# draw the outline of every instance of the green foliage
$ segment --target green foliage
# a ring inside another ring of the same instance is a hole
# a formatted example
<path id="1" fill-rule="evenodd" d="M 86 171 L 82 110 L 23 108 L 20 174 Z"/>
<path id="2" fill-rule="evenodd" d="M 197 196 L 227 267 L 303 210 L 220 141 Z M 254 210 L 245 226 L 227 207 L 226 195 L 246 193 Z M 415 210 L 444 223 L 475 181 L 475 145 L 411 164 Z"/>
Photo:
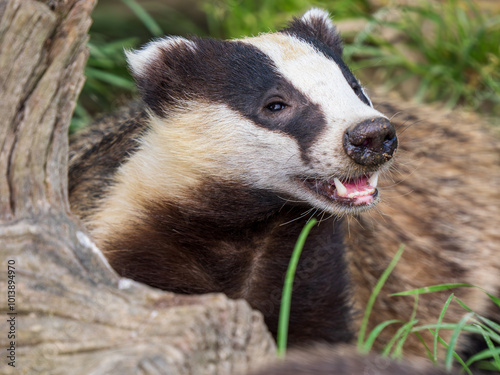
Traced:
<path id="1" fill-rule="evenodd" d="M 209 33 L 212 37 L 223 38 L 237 38 L 255 35 L 264 32 L 274 31 L 278 28 L 284 27 L 293 17 L 297 17 L 312 7 L 320 7 L 331 11 L 335 19 L 358 17 L 369 12 L 370 8 L 368 0 L 338 0 L 334 2 L 325 0 L 310 1 L 306 0 L 213 0 L 202 3 L 202 9 L 206 14 Z"/>
<path id="2" fill-rule="evenodd" d="M 125 48 L 130 48 L 136 44 L 137 39 L 133 38 L 120 40 L 115 42 L 109 43 L 100 35 L 94 33 L 91 40 L 88 44 L 89 50 L 89 58 L 85 69 L 86 81 L 81 93 L 70 127 L 70 132 L 73 132 L 87 125 L 92 119 L 94 113 L 102 112 L 110 108 L 112 103 L 116 100 L 117 95 L 135 92 L 135 86 L 127 70 L 123 50 Z"/>
<path id="3" fill-rule="evenodd" d="M 408 322 L 393 320 L 384 322 L 375 327 L 365 341 L 367 323 L 373 304 L 389 275 L 393 270 L 403 251 L 401 247 L 379 280 L 368 303 L 358 338 L 358 349 L 364 353 L 368 352 L 379 335 L 387 326 L 398 323 L 402 325 L 393 337 L 385 345 L 382 351 L 382 355 L 401 360 L 403 356 L 403 349 L 405 341 L 410 334 L 415 334 L 420 340 L 429 358 L 435 365 L 439 365 L 437 354 L 438 348 L 442 347 L 446 350 L 443 367 L 450 372 L 454 365 L 454 360 L 458 362 L 466 373 L 472 374 L 470 367 L 474 365 L 484 370 L 500 371 L 500 325 L 478 314 L 452 293 L 448 298 L 435 324 L 418 325 L 417 315 L 418 299 L 419 294 L 434 293 L 462 287 L 477 288 L 487 295 L 493 303 L 500 308 L 500 299 L 477 286 L 465 283 L 443 284 L 397 293 L 391 296 L 413 296 L 415 300 L 413 312 Z M 475 333 L 480 335 L 484 338 L 487 348 L 465 361 L 459 356 L 456 349 L 459 336 L 464 332 Z M 458 323 L 448 323 L 444 322 L 445 315 L 451 303 L 455 303 L 464 309 L 464 315 Z M 419 333 L 428 330 L 433 336 L 433 347 L 429 348 Z M 443 331 L 452 331 L 450 341 L 446 342 L 439 333 Z"/>
<path id="4" fill-rule="evenodd" d="M 473 365 L 484 370 L 500 371 L 500 325 L 478 314 L 452 293 L 445 302 L 435 324 L 418 325 L 417 314 L 419 295 L 424 294 L 441 292 L 463 287 L 479 289 L 489 297 L 492 302 L 500 308 L 500 299 L 477 286 L 465 283 L 442 284 L 393 294 L 390 296 L 413 296 L 415 300 L 413 310 L 408 322 L 397 320 L 391 320 L 380 323 L 368 334 L 367 329 L 373 306 L 385 283 L 396 266 L 404 251 L 404 245 L 401 245 L 394 257 L 381 276 L 373 290 L 366 307 L 358 336 L 358 350 L 362 353 L 367 353 L 371 351 L 374 343 L 382 331 L 387 327 L 394 324 L 400 324 L 400 327 L 392 338 L 383 347 L 380 355 L 397 359 L 402 359 L 404 354 L 404 345 L 409 335 L 416 335 L 421 342 L 424 350 L 434 365 L 443 367 L 450 372 L 457 361 L 466 373 L 472 374 L 470 367 Z M 287 337 L 293 280 L 301 252 L 311 228 L 316 224 L 316 220 L 312 219 L 304 227 L 295 246 L 289 265 L 282 294 L 277 343 L 279 357 L 284 357 L 286 351 Z M 465 361 L 459 355 L 456 350 L 459 336 L 465 332 L 479 334 L 484 338 L 487 348 Z M 464 314 L 460 321 L 455 323 L 444 322 L 446 313 L 453 302 L 464 309 Z M 433 345 L 430 349 L 422 337 L 421 332 L 429 331 L 433 337 Z M 446 351 L 443 364 L 438 363 L 438 348 L 444 348 Z M 446 342 L 439 333 L 445 331 L 452 331 L 450 341 Z"/>
<path id="5" fill-rule="evenodd" d="M 153 18 L 149 14 L 145 9 L 134 0 L 122 0 L 122 2 L 128 6 L 141 21 L 153 36 L 159 37 L 165 35 L 162 29 Z"/>
<path id="6" fill-rule="evenodd" d="M 81 93 L 70 127 L 70 132 L 74 132 L 90 123 L 95 115 L 104 112 L 108 112 L 125 101 L 136 93 L 136 88 L 127 68 L 123 49 L 132 49 L 138 47 L 152 38 L 166 34 L 184 34 L 192 32 L 203 36 L 205 31 L 184 15 L 164 4 L 149 4 L 150 13 L 135 0 L 122 0 L 123 7 L 117 7 L 115 3 L 99 2 L 93 15 L 94 23 L 90 31 L 89 52 L 89 57 L 85 71 L 86 81 Z M 157 21 L 151 15 L 154 11 Z"/>
<path id="7" fill-rule="evenodd" d="M 272 0 L 268 1 L 264 0 L 215 0 L 202 3 L 201 6 L 206 15 L 209 34 L 213 37 L 225 39 L 256 35 L 261 32 L 275 30 L 277 26 L 286 24 L 292 14 L 295 16 L 308 8 L 308 0 Z"/>
<path id="8" fill-rule="evenodd" d="M 360 331 L 358 335 L 358 350 L 365 353 L 369 351 L 376 337 L 373 335 L 369 336 L 369 339 L 365 341 L 365 337 L 370 315 L 374 304 L 376 299 L 384 285 L 387 279 L 399 260 L 404 250 L 403 244 L 398 250 L 396 254 L 388 266 L 384 271 L 373 290 L 366 307 L 365 311 L 360 328 Z M 376 327 L 374 331 L 379 333 L 389 324 L 395 323 L 397 321 L 390 321 L 390 323 L 386 322 L 382 323 L 382 326 Z"/>
<path id="9" fill-rule="evenodd" d="M 122 7 L 116 7 L 116 2 L 100 2 L 94 14 L 94 24 L 91 30 L 90 56 L 86 71 L 87 80 L 76 108 L 71 130 L 86 125 L 96 113 L 107 112 L 135 93 L 133 82 L 126 67 L 123 48 L 136 48 L 153 37 L 164 34 L 185 35 L 191 34 L 225 38 L 249 36 L 283 27 L 293 17 L 314 6 L 329 10 L 336 21 L 348 18 L 368 19 L 368 25 L 345 49 L 345 57 L 358 74 L 363 75 L 363 67 L 376 68 L 384 72 L 383 77 L 377 84 L 383 83 L 389 88 L 404 86 L 411 78 L 418 79 L 419 84 L 415 94 L 418 99 L 428 101 L 444 101 L 451 107 L 462 104 L 485 113 L 500 114 L 500 16 L 483 14 L 470 0 L 423 1 L 417 6 L 401 6 L 397 17 L 389 17 L 388 8 L 381 8 L 374 13 L 367 0 L 270 0 L 217 0 L 201 1 L 197 3 L 205 17 L 205 21 L 195 20 L 161 2 L 139 2 L 135 0 L 122 0 Z M 387 36 L 387 29 L 399 35 L 396 42 Z"/>
<path id="10" fill-rule="evenodd" d="M 286 351 L 288 334 L 289 318 L 291 303 L 293 283 L 296 270 L 301 253 L 308 235 L 313 226 L 317 223 L 317 219 L 312 218 L 307 223 L 302 230 L 297 241 L 292 254 L 286 274 L 282 295 L 279 318 L 277 337 L 277 353 L 278 357 L 284 357 Z"/>
<path id="11" fill-rule="evenodd" d="M 206 18 L 206 24 L 201 24 L 163 3 L 148 3 L 148 9 L 136 0 L 121 0 L 124 7 L 111 7 L 110 4 L 100 3 L 93 15 L 94 24 L 90 32 L 91 38 L 89 45 L 90 55 L 86 69 L 87 80 L 83 89 L 69 130 L 73 132 L 89 123 L 96 114 L 109 111 L 119 103 L 122 97 L 128 98 L 135 93 L 133 81 L 127 69 L 123 49 L 136 48 L 150 39 L 167 34 L 184 35 L 191 34 L 225 38 L 248 36 L 264 31 L 269 31 L 284 26 L 293 16 L 297 16 L 312 6 L 318 6 L 328 9 L 331 2 L 319 1 L 312 3 L 307 0 L 275 0 L 271 1 L 231 0 L 214 0 L 198 3 Z M 334 4 L 336 18 L 359 16 L 369 10 L 367 0 L 337 0 Z"/>
<path id="12" fill-rule="evenodd" d="M 477 110 L 500 114 L 500 34 L 500 15 L 488 16 L 469 0 L 446 0 L 445 2 L 423 1 L 417 6 L 400 7 L 396 16 L 387 9 L 381 9 L 372 17 L 366 29 L 355 38 L 354 43 L 346 48 L 347 59 L 355 62 L 355 67 L 382 67 L 385 71 L 385 81 L 388 88 L 392 88 L 402 84 L 413 76 L 419 78 L 419 86 L 414 96 L 421 101 L 443 101 L 451 108 L 461 104 Z"/>

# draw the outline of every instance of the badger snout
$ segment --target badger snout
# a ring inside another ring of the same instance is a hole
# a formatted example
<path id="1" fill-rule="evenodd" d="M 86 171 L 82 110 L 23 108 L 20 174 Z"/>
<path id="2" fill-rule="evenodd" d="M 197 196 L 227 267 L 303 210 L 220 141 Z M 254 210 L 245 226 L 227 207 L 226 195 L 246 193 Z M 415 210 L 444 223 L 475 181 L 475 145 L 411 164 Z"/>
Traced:
<path id="1" fill-rule="evenodd" d="M 357 163 L 364 166 L 378 166 L 386 162 L 392 158 L 397 148 L 398 142 L 395 129 L 388 119 L 381 117 L 366 120 L 351 126 L 344 132 L 343 141 L 343 147 L 348 156 Z"/>

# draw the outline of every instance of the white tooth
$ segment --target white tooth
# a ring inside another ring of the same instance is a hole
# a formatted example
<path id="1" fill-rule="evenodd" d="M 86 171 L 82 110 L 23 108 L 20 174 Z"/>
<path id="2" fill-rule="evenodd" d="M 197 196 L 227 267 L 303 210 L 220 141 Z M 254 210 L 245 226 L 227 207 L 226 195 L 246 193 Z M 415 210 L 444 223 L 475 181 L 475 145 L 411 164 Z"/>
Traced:
<path id="1" fill-rule="evenodd" d="M 379 172 L 375 172 L 369 179 L 368 182 L 369 186 L 373 187 L 377 187 L 378 178 L 379 174 Z"/>
<path id="2" fill-rule="evenodd" d="M 338 195 L 343 197 L 344 196 L 347 194 L 347 190 L 343 184 L 342 184 L 338 178 L 334 178 L 334 183 L 336 187 L 337 193 Z"/>

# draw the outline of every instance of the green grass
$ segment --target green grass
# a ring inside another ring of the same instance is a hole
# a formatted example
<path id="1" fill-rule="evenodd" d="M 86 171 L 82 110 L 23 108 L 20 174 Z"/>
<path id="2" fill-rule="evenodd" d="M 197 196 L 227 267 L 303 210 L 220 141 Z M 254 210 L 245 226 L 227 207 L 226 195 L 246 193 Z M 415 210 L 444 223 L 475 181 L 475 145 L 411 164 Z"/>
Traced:
<path id="1" fill-rule="evenodd" d="M 454 357 L 459 362 L 467 373 L 471 373 L 470 368 L 471 364 L 476 364 L 480 368 L 495 371 L 500 371 L 500 324 L 494 322 L 478 314 L 452 293 L 446 302 L 438 319 L 436 324 L 430 325 L 415 326 L 412 330 L 413 334 L 424 330 L 428 330 L 434 335 L 434 349 L 429 357 L 435 364 L 437 361 L 437 356 L 438 342 L 446 349 L 444 365 L 447 371 L 452 370 Z M 455 350 L 458 338 L 462 332 L 469 332 L 479 334 L 483 337 L 488 348 L 472 357 L 465 362 L 459 357 Z M 462 287 L 471 288 L 477 288 L 487 295 L 496 306 L 500 308 L 500 299 L 477 286 L 465 283 L 456 283 L 454 284 L 444 284 L 393 294 L 393 296 L 413 296 L 417 297 L 421 294 L 434 293 Z M 444 316 L 448 308 L 453 301 L 464 309 L 464 315 L 458 323 L 443 323 Z M 446 343 L 439 335 L 439 330 L 452 330 L 453 332 L 449 343 Z"/>
<path id="2" fill-rule="evenodd" d="M 286 25 L 294 16 L 298 16 L 313 5 L 328 8 L 329 1 L 287 0 L 258 1 L 248 0 L 215 0 L 198 2 L 199 10 L 204 16 L 204 22 L 190 18 L 190 16 L 163 4 L 148 3 L 144 5 L 135 0 L 122 0 L 123 7 L 112 7 L 104 2 L 99 3 L 93 15 L 94 24 L 90 31 L 89 51 L 90 55 L 85 72 L 87 80 L 80 96 L 70 128 L 71 133 L 89 124 L 96 114 L 110 111 L 137 94 L 133 81 L 126 66 L 123 49 L 137 48 L 152 38 L 168 34 L 187 36 L 191 35 L 210 36 L 218 38 L 231 38 L 255 35 L 261 32 L 273 31 Z M 369 10 L 367 0 L 338 0 L 335 5 L 337 18 L 360 16 Z"/>
<path id="3" fill-rule="evenodd" d="M 400 7 L 397 16 L 385 9 L 379 10 L 370 20 L 367 26 L 346 49 L 347 60 L 353 61 L 355 69 L 362 67 L 380 67 L 384 72 L 382 80 L 388 89 L 399 87 L 412 78 L 418 79 L 418 86 L 414 94 L 419 101 L 441 101 L 451 108 L 460 104 L 471 109 L 496 115 L 500 114 L 500 34 L 500 15 L 488 15 L 480 10 L 471 0 L 447 0 L 443 2 L 430 1 L 417 3 L 421 5 Z M 392 36 L 391 40 L 386 39 L 388 34 Z"/>
<path id="4" fill-rule="evenodd" d="M 391 296 L 414 296 L 414 307 L 409 321 L 393 320 L 386 321 L 379 324 L 368 333 L 368 325 L 374 304 L 385 283 L 405 251 L 402 244 L 379 279 L 368 301 L 360 327 L 357 346 L 359 352 L 365 354 L 371 351 L 375 342 L 383 330 L 390 325 L 399 324 L 399 328 L 391 339 L 384 346 L 380 355 L 394 359 L 404 359 L 404 344 L 410 335 L 416 335 L 422 344 L 423 349 L 432 363 L 449 371 L 458 363 L 466 373 L 472 374 L 471 365 L 484 370 L 500 371 L 500 325 L 478 314 L 452 293 L 445 302 L 435 324 L 418 325 L 417 313 L 419 295 L 440 292 L 458 288 L 478 288 L 489 297 L 492 302 L 500 308 L 500 299 L 477 286 L 465 283 L 442 284 L 393 294 Z M 286 353 L 288 327 L 293 281 L 300 255 L 310 230 L 317 222 L 313 219 L 306 224 L 300 235 L 293 252 L 288 269 L 282 294 L 277 340 L 277 356 L 283 358 Z M 487 348 L 465 361 L 460 357 L 456 350 L 459 337 L 464 332 L 479 334 L 484 338 Z M 465 310 L 460 322 L 444 322 L 446 313 L 452 303 L 457 304 Z M 430 332 L 433 337 L 433 344 L 431 349 L 422 337 L 421 332 Z M 437 352 L 439 348 L 444 348 L 445 352 L 444 363 L 439 363 Z M 442 331 L 452 331 L 450 341 L 446 342 L 441 335 Z"/>
<path id="5" fill-rule="evenodd" d="M 163 4 L 148 3 L 148 10 L 136 0 L 121 0 L 122 6 L 118 8 L 114 3 L 99 2 L 93 14 L 93 25 L 90 31 L 89 52 L 89 58 L 85 69 L 86 81 L 79 98 L 70 126 L 70 132 L 74 132 L 88 125 L 97 114 L 109 112 L 128 101 L 137 94 L 134 82 L 128 70 L 123 49 L 137 48 L 151 39 L 167 34 L 174 34 L 185 35 L 191 33 L 199 35 L 206 35 L 206 31 L 182 13 Z M 155 17 L 151 15 L 154 11 Z"/>
<path id="6" fill-rule="evenodd" d="M 280 309 L 279 320 L 277 335 L 277 353 L 278 357 L 284 357 L 286 351 L 288 332 L 290 310 L 293 284 L 295 273 L 303 247 L 310 231 L 317 222 L 314 218 L 309 220 L 302 230 L 293 251 L 286 274 L 285 281 L 283 289 Z"/>
<path id="7" fill-rule="evenodd" d="M 360 330 L 358 337 L 358 350 L 362 352 L 367 352 L 370 350 L 373 343 L 376 337 L 372 334 L 365 342 L 365 337 L 370 315 L 374 304 L 376 299 L 390 274 L 396 265 L 400 258 L 404 250 L 404 246 L 401 246 L 393 259 L 383 273 L 377 283 L 367 303 L 367 306 L 361 323 Z M 383 322 L 382 326 L 376 327 L 374 331 L 379 333 L 384 328 L 388 325 L 397 322 L 395 321 L 391 321 L 387 322 Z"/>
<path id="8" fill-rule="evenodd" d="M 462 105 L 485 114 L 500 115 L 500 18 L 498 14 L 488 15 L 480 11 L 470 0 L 456 0 L 417 2 L 418 6 L 399 7 L 400 15 L 390 20 L 386 8 L 373 9 L 367 0 L 310 0 L 218 0 L 202 1 L 197 3 L 202 16 L 201 20 L 161 3 L 122 0 L 122 7 L 112 7 L 113 3 L 100 2 L 93 16 L 94 24 L 90 33 L 90 57 L 86 70 L 87 80 L 77 105 L 71 127 L 72 131 L 89 123 L 96 114 L 110 111 L 137 94 L 124 59 L 123 48 L 137 48 L 152 38 L 165 34 L 210 36 L 220 38 L 230 38 L 255 35 L 261 32 L 273 31 L 286 25 L 294 16 L 298 16 L 312 6 L 324 8 L 330 11 L 336 21 L 348 18 L 366 19 L 369 25 L 345 47 L 345 56 L 360 78 L 365 71 L 368 79 L 372 80 L 374 68 L 380 73 L 380 78 L 370 83 L 398 89 L 403 87 L 409 80 L 417 80 L 418 85 L 414 92 L 416 98 L 423 101 L 440 101 L 451 107 Z M 385 38 L 381 28 L 399 33 L 399 44 Z"/>
<path id="9" fill-rule="evenodd" d="M 376 286 L 367 305 L 358 338 L 358 350 L 363 353 L 367 353 L 372 349 L 372 345 L 384 328 L 392 324 L 401 324 L 400 328 L 392 338 L 383 346 L 382 355 L 397 359 L 403 359 L 403 347 L 409 335 L 416 335 L 422 343 L 423 349 L 427 354 L 430 361 L 436 365 L 439 365 L 437 353 L 440 347 L 446 350 L 443 366 L 447 371 L 451 371 L 456 360 L 467 374 L 473 374 L 470 368 L 473 363 L 479 368 L 494 371 L 500 371 L 500 325 L 476 313 L 452 293 L 444 304 L 435 324 L 419 325 L 417 318 L 418 297 L 422 294 L 434 293 L 462 287 L 477 288 L 484 292 L 500 309 L 500 299 L 481 288 L 473 285 L 464 283 L 446 284 L 432 286 L 394 294 L 391 296 L 413 296 L 415 300 L 413 312 L 408 322 L 403 322 L 396 320 L 392 320 L 381 323 L 375 327 L 365 340 L 366 331 L 373 304 L 381 290 L 387 278 L 401 256 L 404 247 L 401 247 L 381 277 Z M 465 332 L 474 333 L 482 335 L 488 348 L 472 357 L 465 362 L 458 354 L 456 350 L 459 336 Z M 445 323 L 444 318 L 447 310 L 452 303 L 458 303 L 464 310 L 464 315 L 458 323 Z M 433 347 L 429 348 L 419 333 L 429 331 L 433 337 Z M 443 331 L 452 331 L 451 339 L 448 343 L 438 334 Z"/>
<path id="10" fill-rule="evenodd" d="M 135 85 L 128 72 L 123 51 L 124 48 L 131 48 L 137 44 L 137 38 L 124 39 L 109 43 L 100 34 L 94 34 L 91 40 L 88 44 L 89 52 L 89 58 L 85 69 L 86 81 L 77 103 L 70 127 L 70 132 L 74 132 L 90 123 L 95 115 L 95 114 L 108 111 L 112 109 L 120 96 L 131 96 L 136 93 Z"/>
<path id="11" fill-rule="evenodd" d="M 164 35 L 164 31 L 162 29 L 150 14 L 140 5 L 134 0 L 121 0 L 125 5 L 132 10 L 132 11 L 148 30 L 151 34 L 156 37 L 160 37 Z"/>
<path id="12" fill-rule="evenodd" d="M 343 19 L 363 16 L 369 13 L 371 9 L 368 0 L 338 0 L 334 2 L 325 0 L 312 1 L 308 0 L 213 0 L 202 3 L 201 8 L 206 15 L 209 35 L 213 37 L 225 39 L 256 35 L 263 32 L 269 32 L 285 26 L 294 17 L 298 17 L 312 7 L 318 7 L 330 10 L 335 19 Z"/>

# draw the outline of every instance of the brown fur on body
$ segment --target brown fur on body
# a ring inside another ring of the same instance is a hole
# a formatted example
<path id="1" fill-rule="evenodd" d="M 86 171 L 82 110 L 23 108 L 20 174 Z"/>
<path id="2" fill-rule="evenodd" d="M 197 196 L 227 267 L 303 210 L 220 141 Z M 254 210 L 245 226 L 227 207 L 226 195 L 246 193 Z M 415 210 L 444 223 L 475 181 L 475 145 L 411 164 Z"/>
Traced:
<path id="1" fill-rule="evenodd" d="M 390 100 L 372 94 L 376 107 L 389 115 L 396 115 L 392 122 L 397 126 L 401 141 L 396 168 L 380 185 L 384 200 L 375 211 L 351 218 L 344 223 L 354 303 L 357 311 L 362 311 L 376 282 L 400 245 L 405 244 L 405 252 L 378 299 L 370 323 L 372 328 L 380 322 L 391 319 L 409 320 L 413 306 L 413 297 L 389 297 L 391 293 L 437 284 L 463 282 L 474 284 L 498 294 L 500 261 L 498 254 L 500 218 L 498 214 L 500 194 L 494 187 L 500 185 L 498 142 L 475 116 L 459 113 L 448 113 L 406 103 L 398 99 Z M 105 253 L 112 265 L 123 275 L 161 288 L 187 293 L 224 292 L 234 298 L 245 298 L 266 315 L 271 329 L 275 329 L 283 276 L 295 240 L 306 219 L 298 220 L 283 226 L 279 224 L 296 218 L 304 211 L 283 208 L 280 217 L 266 217 L 266 213 L 252 212 L 255 206 L 240 207 L 235 210 L 247 210 L 250 222 L 237 222 L 235 216 L 217 222 L 217 215 L 234 211 L 231 199 L 237 191 L 240 197 L 251 192 L 222 189 L 212 196 L 205 194 L 214 190 L 207 187 L 204 191 L 193 192 L 195 202 L 205 202 L 206 206 L 187 207 L 185 212 L 176 212 L 173 218 L 162 218 L 163 230 L 170 231 L 171 268 L 167 270 L 171 278 L 163 284 L 157 282 L 166 270 L 155 268 L 167 255 L 155 253 L 163 234 L 161 228 L 135 232 L 152 240 L 148 248 L 143 237 L 127 237 L 129 242 L 112 246 L 136 244 L 137 252 L 125 254 Z M 321 321 L 330 322 L 329 329 L 343 328 L 334 340 L 347 341 L 352 335 L 349 314 L 343 309 L 338 313 L 328 301 L 321 309 L 321 299 L 332 291 L 327 279 L 321 280 L 326 268 L 336 267 L 334 272 L 342 274 L 341 237 L 342 231 L 330 220 L 312 232 L 309 241 L 316 241 L 312 251 L 304 250 L 297 274 L 294 295 L 294 308 L 303 302 L 301 314 L 293 315 L 291 338 L 299 343 L 311 335 L 328 340 L 331 334 Z M 96 165 L 117 168 L 108 160 L 121 160 L 123 144 L 134 144 L 129 135 L 134 135 L 147 127 L 142 117 L 132 113 L 133 132 L 112 142 L 106 135 L 118 125 L 112 116 L 97 124 L 98 132 L 90 130 L 87 137 L 73 143 L 70 172 L 70 198 L 73 211 L 84 219 L 111 181 L 108 168 L 95 175 Z M 421 324 L 436 322 L 448 293 L 420 295 L 417 318 Z M 461 288 L 454 291 L 462 300 L 477 311 L 498 318 L 499 313 L 478 289 Z M 457 322 L 465 312 L 453 304 L 447 312 L 445 321 Z M 406 351 L 422 355 L 422 345 L 410 335 Z M 190 254 L 176 253 L 175 249 L 191 241 L 190 247 L 198 250 Z M 388 340 L 395 330 L 389 327 L 382 334 L 379 346 Z M 301 325 L 308 320 L 314 319 L 303 332 L 294 332 L 294 323 Z M 350 294 L 348 289 L 336 292 L 349 307 Z M 106 150 L 106 154 L 88 152 L 90 137 L 93 150 Z M 281 207 L 283 201 L 270 201 L 265 205 Z M 357 327 L 360 317 L 359 313 L 352 318 Z M 203 211 L 212 206 L 218 207 L 218 211 Z M 337 284 L 339 289 L 347 285 L 345 280 Z M 247 197 L 249 202 L 263 197 Z M 303 316 L 312 313 L 318 317 Z"/>
<path id="2" fill-rule="evenodd" d="M 492 130 L 487 128 L 480 117 L 471 114 L 438 110 L 405 102 L 396 97 L 389 99 L 371 95 L 377 109 L 395 117 L 391 121 L 398 129 L 400 147 L 395 171 L 382 181 L 383 201 L 374 211 L 349 221 L 348 248 L 356 306 L 362 312 L 376 282 L 402 243 L 406 249 L 376 302 L 369 327 L 390 319 L 409 320 L 413 307 L 414 297 L 389 297 L 391 293 L 446 283 L 468 283 L 479 286 L 496 295 L 500 295 L 500 191 L 500 142 Z M 448 296 L 452 292 L 476 312 L 500 321 L 500 310 L 480 290 L 473 288 L 458 288 L 451 291 L 420 295 L 416 318 L 420 324 L 436 323 Z M 452 302 L 444 318 L 444 322 L 458 322 L 467 311 Z M 423 353 L 423 347 L 415 336 L 410 336 L 405 349 L 407 353 Z M 385 329 L 377 345 L 385 344 L 399 327 Z M 451 333 L 439 332 L 446 337 Z"/>
<path id="3" fill-rule="evenodd" d="M 423 360 L 407 360 L 403 363 L 397 362 L 389 359 L 374 355 L 365 355 L 361 354 L 352 346 L 338 345 L 334 348 L 322 345 L 317 345 L 313 347 L 290 351 L 287 355 L 285 360 L 278 360 L 274 363 L 263 367 L 250 375 L 306 375 L 329 374 L 342 375 L 365 374 L 390 375 L 436 375 L 455 374 L 455 372 L 448 372 L 439 369 L 433 366 L 428 362 Z"/>

